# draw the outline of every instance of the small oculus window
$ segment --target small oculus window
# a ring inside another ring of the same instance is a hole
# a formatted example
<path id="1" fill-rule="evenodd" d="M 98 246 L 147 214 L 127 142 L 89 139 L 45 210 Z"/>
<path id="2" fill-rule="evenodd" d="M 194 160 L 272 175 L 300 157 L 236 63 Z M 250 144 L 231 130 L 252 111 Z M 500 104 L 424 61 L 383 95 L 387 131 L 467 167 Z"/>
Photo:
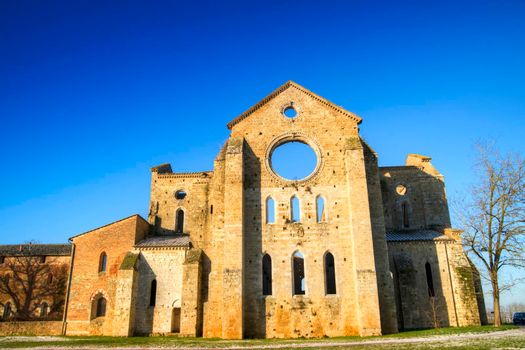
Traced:
<path id="1" fill-rule="evenodd" d="M 407 189 L 405 185 L 400 184 L 396 187 L 396 191 L 398 195 L 403 196 L 407 193 Z"/>
<path id="2" fill-rule="evenodd" d="M 186 199 L 184 198 L 188 195 L 187 194 L 184 190 L 179 190 L 175 192 L 175 197 L 177 200 L 181 200 Z"/>
<path id="3" fill-rule="evenodd" d="M 297 115 L 298 114 L 296 109 L 292 106 L 287 106 L 289 107 L 284 108 L 283 113 L 284 116 L 288 118 L 295 118 Z"/>

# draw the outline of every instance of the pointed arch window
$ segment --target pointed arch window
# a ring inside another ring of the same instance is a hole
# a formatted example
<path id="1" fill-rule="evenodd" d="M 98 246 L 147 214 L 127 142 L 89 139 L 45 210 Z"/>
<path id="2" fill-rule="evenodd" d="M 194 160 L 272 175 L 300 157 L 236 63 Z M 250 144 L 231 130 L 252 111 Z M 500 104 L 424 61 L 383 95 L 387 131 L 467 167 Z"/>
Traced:
<path id="1" fill-rule="evenodd" d="M 98 271 L 101 272 L 105 272 L 107 268 L 107 254 L 104 252 L 103 251 L 100 255 L 99 262 L 99 267 Z"/>
<path id="2" fill-rule="evenodd" d="M 427 262 L 425 265 L 426 276 L 428 291 L 429 297 L 435 297 L 435 293 L 433 279 L 431 265 Z"/>
<path id="3" fill-rule="evenodd" d="M 45 302 L 41 304 L 40 311 L 40 316 L 42 317 L 46 317 L 48 314 L 49 307 L 47 303 Z"/>
<path id="4" fill-rule="evenodd" d="M 11 304 L 12 303 L 8 302 L 4 304 L 3 317 L 3 319 L 8 319 L 11 315 Z"/>
<path id="5" fill-rule="evenodd" d="M 179 208 L 176 212 L 176 224 L 175 229 L 176 233 L 183 233 L 184 227 L 184 223 L 185 217 L 184 219 L 185 214 L 183 210 Z"/>
<path id="6" fill-rule="evenodd" d="M 294 195 L 292 197 L 290 201 L 291 211 L 291 221 L 294 222 L 300 222 L 301 217 L 300 208 L 300 203 L 298 198 Z"/>
<path id="7" fill-rule="evenodd" d="M 150 293 L 150 301 L 149 305 L 153 307 L 156 305 L 157 287 L 157 282 L 155 279 L 151 282 Z"/>
<path id="8" fill-rule="evenodd" d="M 104 297 L 100 297 L 97 301 L 96 310 L 96 317 L 104 317 L 106 314 L 106 310 L 107 302 L 105 298 Z"/>
<path id="9" fill-rule="evenodd" d="M 325 222 L 325 201 L 323 197 L 322 196 L 318 196 L 316 200 L 316 219 L 317 223 Z"/>
<path id="10" fill-rule="evenodd" d="M 270 224 L 274 224 L 275 222 L 275 202 L 273 198 L 272 197 L 268 197 L 266 201 L 266 223 Z"/>
<path id="11" fill-rule="evenodd" d="M 403 226 L 404 228 L 408 228 L 410 227 L 409 216 L 409 206 L 407 202 L 403 202 L 402 205 Z"/>
<path id="12" fill-rule="evenodd" d="M 325 255 L 324 259 L 325 279 L 325 288 L 326 294 L 336 294 L 336 285 L 335 266 L 334 255 L 329 252 L 328 251 Z"/>
<path id="13" fill-rule="evenodd" d="M 293 279 L 292 283 L 293 287 L 293 295 L 304 295 L 306 290 L 305 271 L 304 257 L 301 252 L 297 251 L 293 254 L 292 259 Z"/>
<path id="14" fill-rule="evenodd" d="M 272 295 L 272 263 L 270 255 L 266 254 L 263 257 L 262 261 L 262 265 L 263 291 L 263 295 Z"/>

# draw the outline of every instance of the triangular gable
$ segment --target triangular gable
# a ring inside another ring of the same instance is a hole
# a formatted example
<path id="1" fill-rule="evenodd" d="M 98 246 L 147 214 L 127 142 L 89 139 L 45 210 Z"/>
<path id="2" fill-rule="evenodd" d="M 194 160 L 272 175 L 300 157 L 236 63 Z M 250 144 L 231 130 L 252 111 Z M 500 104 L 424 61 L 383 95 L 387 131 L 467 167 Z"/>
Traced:
<path id="1" fill-rule="evenodd" d="M 231 130 L 233 126 L 248 117 L 267 103 L 275 97 L 289 88 L 294 88 L 308 95 L 312 98 L 318 101 L 332 109 L 355 120 L 358 124 L 362 122 L 362 118 L 351 112 L 346 110 L 341 107 L 336 105 L 329 101 L 314 93 L 310 91 L 298 84 L 290 80 L 275 90 L 256 104 L 246 111 L 228 123 L 226 127 Z"/>
<path id="2" fill-rule="evenodd" d="M 137 218 L 141 220 L 146 223 L 148 222 L 138 214 L 133 214 L 133 215 L 126 217 L 99 227 L 92 229 L 83 233 L 78 234 L 69 238 L 68 240 L 71 241 L 75 238 L 76 238 L 83 235 L 88 234 L 92 232 L 109 226 L 132 218 Z"/>

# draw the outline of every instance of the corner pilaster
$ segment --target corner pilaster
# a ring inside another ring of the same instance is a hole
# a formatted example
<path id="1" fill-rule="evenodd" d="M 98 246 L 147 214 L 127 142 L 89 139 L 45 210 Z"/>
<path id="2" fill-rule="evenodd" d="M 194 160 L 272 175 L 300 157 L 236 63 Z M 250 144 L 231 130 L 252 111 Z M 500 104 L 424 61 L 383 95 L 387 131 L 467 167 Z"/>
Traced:
<path id="1" fill-rule="evenodd" d="M 345 153 L 345 165 L 349 198 L 351 237 L 353 248 L 352 255 L 355 268 L 354 283 L 356 296 L 358 327 L 361 336 L 380 335 L 381 331 L 380 312 L 374 251 L 374 246 L 369 203 L 364 151 L 360 140 L 358 136 L 348 138 Z"/>
<path id="2" fill-rule="evenodd" d="M 243 146 L 244 140 L 240 138 L 231 138 L 228 142 L 225 158 L 224 227 L 223 263 L 222 300 L 222 339 L 242 339 L 244 331 L 243 327 L 244 317 L 243 313 L 244 275 L 243 263 L 244 247 L 243 237 L 244 207 L 243 178 L 244 171 L 243 162 Z"/>

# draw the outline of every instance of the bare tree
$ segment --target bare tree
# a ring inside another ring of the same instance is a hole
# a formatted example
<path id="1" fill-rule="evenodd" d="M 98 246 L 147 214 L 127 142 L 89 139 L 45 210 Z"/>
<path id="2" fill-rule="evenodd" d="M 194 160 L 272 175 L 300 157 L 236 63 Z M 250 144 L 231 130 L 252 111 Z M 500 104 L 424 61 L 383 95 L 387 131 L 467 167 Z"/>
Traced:
<path id="1" fill-rule="evenodd" d="M 429 306 L 428 310 L 425 311 L 425 314 L 430 322 L 431 322 L 433 328 L 439 328 L 441 327 L 440 316 L 441 312 L 441 308 L 437 300 L 437 296 L 429 296 Z"/>
<path id="2" fill-rule="evenodd" d="M 13 318 L 19 320 L 28 320 L 34 318 L 37 309 L 42 307 L 45 302 L 48 306 L 48 318 L 59 318 L 64 308 L 65 291 L 67 280 L 67 266 L 55 264 L 49 260 L 44 262 L 42 256 L 32 256 L 30 252 L 20 256 L 16 256 L 5 258 L 4 267 L 0 279 L 0 293 L 7 295 L 12 301 L 16 310 L 14 314 Z"/>
<path id="3" fill-rule="evenodd" d="M 463 237 L 463 242 L 467 251 L 484 269 L 491 285 L 494 308 L 494 326 L 501 326 L 500 293 L 511 287 L 517 282 L 504 284 L 502 277 L 502 269 L 506 267 L 525 267 L 525 162 L 521 156 L 511 154 L 503 156 L 491 146 L 479 145 L 479 157 L 476 166 L 479 183 L 471 188 L 471 196 L 458 206 L 458 214 L 465 229 Z"/>

